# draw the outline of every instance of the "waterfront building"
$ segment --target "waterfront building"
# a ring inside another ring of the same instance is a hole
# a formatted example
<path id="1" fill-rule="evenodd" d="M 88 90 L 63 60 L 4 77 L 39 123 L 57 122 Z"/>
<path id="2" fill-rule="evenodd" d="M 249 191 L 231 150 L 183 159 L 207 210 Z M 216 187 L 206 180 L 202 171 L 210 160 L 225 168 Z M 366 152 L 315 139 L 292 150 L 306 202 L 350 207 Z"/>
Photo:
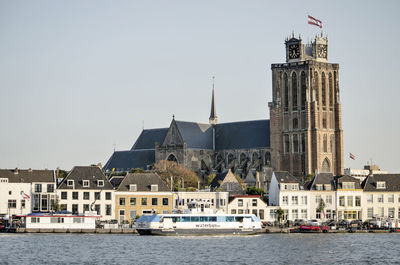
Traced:
<path id="1" fill-rule="evenodd" d="M 160 214 L 171 213 L 173 204 L 173 200 L 172 193 L 168 187 L 157 173 L 128 173 L 119 185 L 115 195 L 115 219 L 118 219 L 121 223 L 125 221 L 130 222 L 136 220 L 136 217 L 145 214 L 151 214 L 156 213 Z"/>
<path id="2" fill-rule="evenodd" d="M 226 213 L 228 213 L 229 193 L 230 192 L 220 191 L 198 190 L 200 191 L 189 192 L 191 191 L 178 191 L 173 193 L 174 199 L 174 204 L 173 208 L 175 209 L 184 210 L 188 209 L 188 202 L 202 202 L 207 205 L 215 212 L 221 210 Z"/>
<path id="3" fill-rule="evenodd" d="M 111 220 L 114 216 L 114 188 L 108 180 L 99 166 L 75 166 L 62 181 L 57 188 L 57 195 L 61 209 L 69 211 L 74 214 L 83 213 L 90 211 L 95 211 L 99 216 L 100 214 L 102 220 Z"/>
<path id="4" fill-rule="evenodd" d="M 336 189 L 337 187 L 336 196 L 336 203 L 337 219 L 340 220 L 362 220 L 362 202 L 363 190 L 360 183 L 358 179 L 353 177 L 344 175 L 345 176 L 336 176 Z"/>
<path id="5" fill-rule="evenodd" d="M 222 173 L 220 173 L 216 174 L 210 184 L 210 189 L 213 191 L 222 191 L 229 192 L 230 195 L 240 195 L 245 193 L 244 187 L 243 186 L 232 172 L 230 169 L 229 170 Z"/>
<path id="6" fill-rule="evenodd" d="M 336 186 L 335 179 L 332 173 L 318 173 L 307 186 L 307 190 L 309 190 L 309 197 L 310 199 L 309 204 L 310 208 L 310 212 L 309 219 L 316 219 L 320 221 L 324 221 L 334 219 L 336 219 Z"/>
<path id="7" fill-rule="evenodd" d="M 375 217 L 382 218 L 389 218 L 394 220 L 398 222 L 400 219 L 400 174 L 375 174 L 367 177 L 364 184 L 363 191 L 362 206 L 363 204 L 362 218 L 363 220 L 375 218 Z"/>
<path id="8" fill-rule="evenodd" d="M 298 178 L 293 176 L 288 172 L 281 172 L 277 171 L 273 172 L 271 182 L 269 189 L 269 206 L 279 206 L 284 212 L 283 220 L 288 220 L 303 219 L 307 220 L 310 219 L 310 209 L 309 205 L 310 199 L 310 192 L 306 188 L 302 180 Z"/>
<path id="9" fill-rule="evenodd" d="M 365 164 L 364 169 L 358 169 L 348 168 L 344 169 L 344 174 L 350 176 L 357 178 L 360 182 L 361 183 L 366 179 L 368 175 L 383 174 L 389 174 L 387 173 L 389 172 L 380 170 L 379 166 L 375 165 L 366 165 Z"/>
<path id="10" fill-rule="evenodd" d="M 228 205 L 228 213 L 233 214 L 253 214 L 259 217 L 261 221 L 265 221 L 267 220 L 269 216 L 267 213 L 267 202 L 263 201 L 261 196 L 257 195 L 235 195 Z"/>
<path id="11" fill-rule="evenodd" d="M 50 170 L 31 170 L 33 169 L 22 170 L 17 168 L 13 170 L 8 170 L 6 169 L 0 170 L 0 216 L 7 216 L 26 214 L 33 212 L 50 212 L 55 199 L 55 180 L 54 171 Z"/>

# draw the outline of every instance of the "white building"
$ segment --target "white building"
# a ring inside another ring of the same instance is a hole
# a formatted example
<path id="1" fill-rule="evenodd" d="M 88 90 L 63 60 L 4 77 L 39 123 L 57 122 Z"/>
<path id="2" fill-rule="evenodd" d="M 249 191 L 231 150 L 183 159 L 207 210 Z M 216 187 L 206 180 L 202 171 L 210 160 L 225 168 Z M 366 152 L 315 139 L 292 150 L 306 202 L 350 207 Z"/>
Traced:
<path id="1" fill-rule="evenodd" d="M 363 220 L 370 219 L 376 217 L 391 219 L 393 219 L 398 222 L 400 219 L 400 174 L 376 174 L 368 177 L 365 183 L 363 190 L 362 205 L 363 205 L 362 218 Z"/>
<path id="2" fill-rule="evenodd" d="M 47 212 L 51 211 L 52 204 L 55 198 L 55 180 L 54 171 L 50 170 L 34 170 L 30 169 L 26 170 L 15 169 L 13 170 L 0 170 L 0 216 L 24 215 L 33 212 Z"/>
<path id="3" fill-rule="evenodd" d="M 78 166 L 73 168 L 60 184 L 57 190 L 57 194 L 61 208 L 71 212 L 74 214 L 83 213 L 90 211 L 96 211 L 97 215 L 102 215 L 101 220 L 107 220 L 114 219 L 114 189 L 102 171 L 98 166 Z"/>
<path id="4" fill-rule="evenodd" d="M 262 200 L 261 196 L 257 195 L 237 195 L 228 203 L 228 213 L 235 214 L 253 214 L 259 217 L 261 221 L 275 221 L 269 219 L 269 213 L 267 207 L 267 203 Z"/>
<path id="5" fill-rule="evenodd" d="M 309 218 L 318 220 L 323 221 L 334 219 L 336 219 L 336 186 L 335 179 L 332 173 L 318 173 L 313 179 L 308 186 L 309 194 L 310 201 L 309 202 L 310 209 Z"/>
<path id="6" fill-rule="evenodd" d="M 269 206 L 278 206 L 284 210 L 284 214 L 283 219 L 288 220 L 294 221 L 296 219 L 302 219 L 306 220 L 310 219 L 310 211 L 309 207 L 310 197 L 310 193 L 303 185 L 301 180 L 291 175 L 287 172 L 273 172 L 270 185 L 269 192 Z M 272 215 L 272 212 L 269 214 Z"/>
<path id="7" fill-rule="evenodd" d="M 183 192 L 179 191 L 173 193 L 174 202 L 173 209 L 179 209 L 183 210 L 188 209 L 187 203 L 195 201 L 208 203 L 209 207 L 215 211 L 221 210 L 226 213 L 228 212 L 229 192 L 214 192 L 207 190 L 203 190 L 205 191 L 200 190 L 195 192 Z"/>

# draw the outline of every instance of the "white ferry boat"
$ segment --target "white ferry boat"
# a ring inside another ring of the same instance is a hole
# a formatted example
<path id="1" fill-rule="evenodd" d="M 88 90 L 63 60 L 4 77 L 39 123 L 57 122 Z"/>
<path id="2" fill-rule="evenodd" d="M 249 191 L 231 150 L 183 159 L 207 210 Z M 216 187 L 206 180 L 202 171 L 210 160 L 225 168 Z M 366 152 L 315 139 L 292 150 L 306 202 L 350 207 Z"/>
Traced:
<path id="1" fill-rule="evenodd" d="M 261 232 L 261 222 L 259 218 L 253 214 L 226 214 L 222 212 L 212 213 L 200 203 L 195 202 L 189 206 L 189 212 L 181 213 L 163 214 L 143 215 L 137 220 L 136 227 L 137 230 L 140 235 L 212 235 L 223 234 L 246 235 L 255 234 Z"/>

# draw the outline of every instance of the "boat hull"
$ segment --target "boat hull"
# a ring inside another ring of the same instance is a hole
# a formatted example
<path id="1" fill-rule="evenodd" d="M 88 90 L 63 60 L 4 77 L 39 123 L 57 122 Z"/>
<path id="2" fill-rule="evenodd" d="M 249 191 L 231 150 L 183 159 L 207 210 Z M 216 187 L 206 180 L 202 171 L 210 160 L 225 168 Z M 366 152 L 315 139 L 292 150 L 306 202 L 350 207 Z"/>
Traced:
<path id="1" fill-rule="evenodd" d="M 137 229 L 137 232 L 141 235 L 161 235 L 180 236 L 178 235 L 185 236 L 208 235 L 253 235 L 261 232 L 261 229 L 246 230 L 238 229 L 175 229 L 171 230 L 155 229 Z"/>

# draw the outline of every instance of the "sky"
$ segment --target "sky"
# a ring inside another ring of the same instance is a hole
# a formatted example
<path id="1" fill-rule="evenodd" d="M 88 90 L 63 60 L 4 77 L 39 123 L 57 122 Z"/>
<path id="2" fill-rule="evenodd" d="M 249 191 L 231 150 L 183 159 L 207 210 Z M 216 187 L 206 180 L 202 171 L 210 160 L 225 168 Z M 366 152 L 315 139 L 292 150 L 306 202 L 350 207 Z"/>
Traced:
<path id="1" fill-rule="evenodd" d="M 143 128 L 155 128 L 168 127 L 174 114 L 177 120 L 209 123 L 212 77 L 215 76 L 215 96 L 219 122 L 228 122 L 269 118 L 268 102 L 272 99 L 270 64 L 285 62 L 284 39 L 294 31 L 306 42 L 320 32 L 319 28 L 307 24 L 307 13 L 323 21 L 323 32 L 329 38 L 328 61 L 341 65 L 339 70 L 344 138 L 344 167 L 361 168 L 371 160 L 387 171 L 400 174 L 400 167 L 396 153 L 400 147 L 399 137 L 400 129 L 398 101 L 400 97 L 399 80 L 400 38 L 399 1 L 261 1 L 214 0 L 192 1 L 188 0 L 150 1 L 6 1 L 0 0 L 0 168 L 70 169 L 75 165 L 105 164 L 113 151 L 130 149 Z M 349 152 L 356 154 L 356 160 L 349 160 Z"/>

